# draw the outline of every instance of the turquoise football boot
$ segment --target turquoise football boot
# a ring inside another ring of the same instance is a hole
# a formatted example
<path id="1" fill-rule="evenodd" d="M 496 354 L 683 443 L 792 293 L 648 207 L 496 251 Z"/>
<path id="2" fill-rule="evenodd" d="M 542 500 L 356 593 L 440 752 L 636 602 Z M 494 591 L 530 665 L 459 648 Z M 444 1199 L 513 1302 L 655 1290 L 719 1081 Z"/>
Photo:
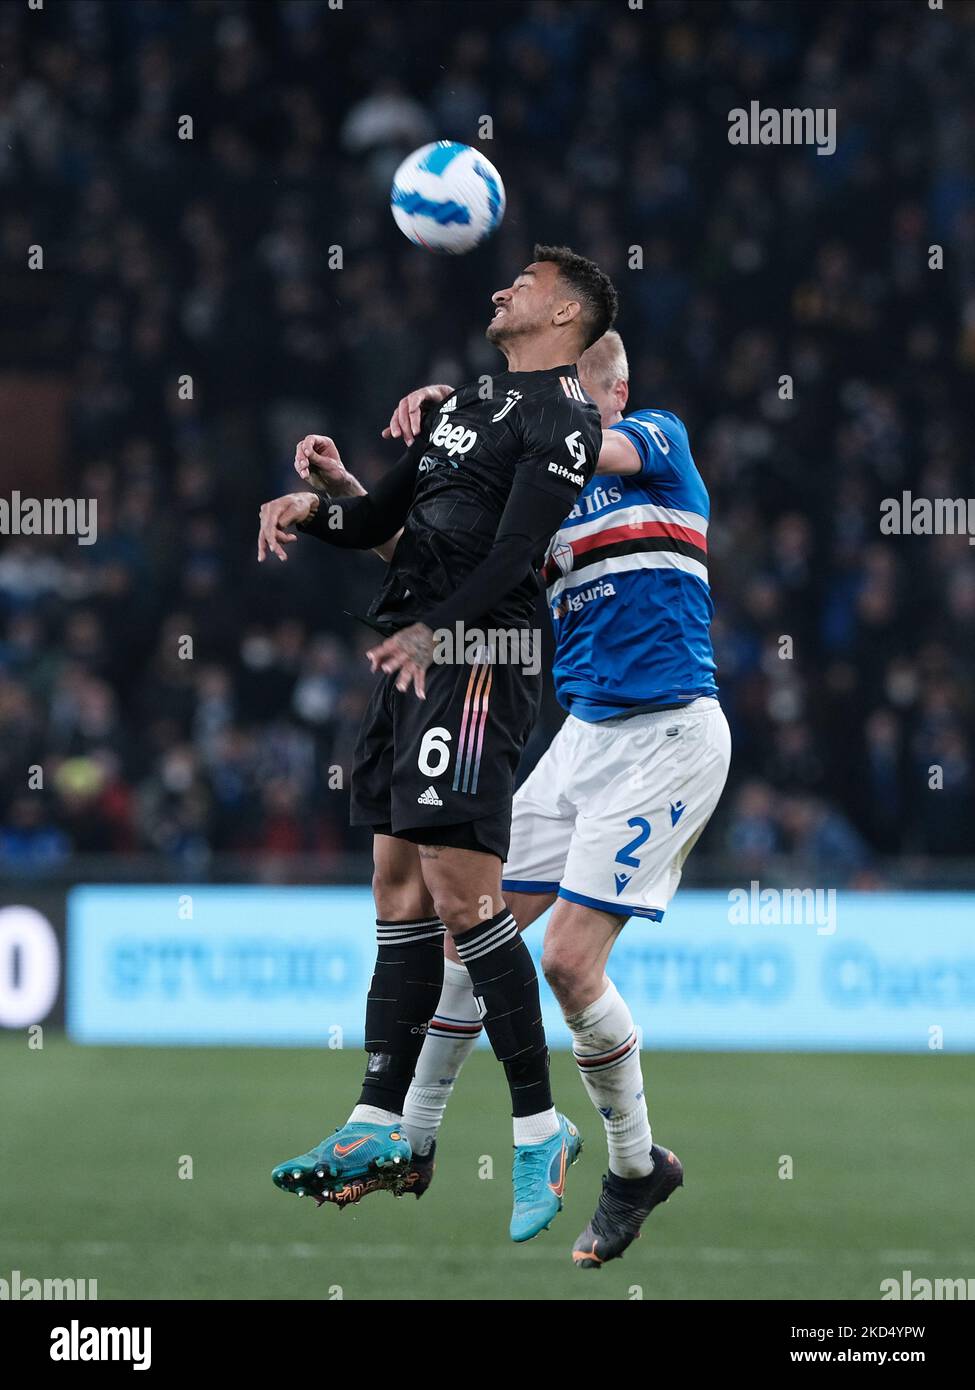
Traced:
<path id="1" fill-rule="evenodd" d="M 410 1161 L 401 1165 L 401 1175 L 394 1189 L 395 1197 L 412 1195 L 419 1199 L 428 1189 L 432 1182 L 435 1168 L 435 1155 L 436 1143 L 426 1157 L 419 1157 L 414 1153 Z M 315 1199 L 320 1206 L 325 1202 L 343 1208 L 357 1204 L 366 1196 L 380 1190 L 388 1190 L 388 1184 L 385 1179 L 372 1178 L 353 1180 L 337 1191 L 326 1191 Z"/>
<path id="2" fill-rule="evenodd" d="M 577 1128 L 564 1115 L 559 1114 L 560 1128 L 554 1136 L 539 1143 L 516 1146 L 514 1151 L 513 1170 L 514 1201 L 510 1229 L 511 1240 L 519 1243 L 532 1239 L 549 1226 L 562 1207 L 567 1170 L 578 1158 L 582 1148 L 582 1138 Z"/>
<path id="3" fill-rule="evenodd" d="M 281 1189 L 299 1196 L 311 1195 L 320 1202 L 348 1189 L 364 1195 L 368 1192 L 383 1190 L 398 1191 L 412 1158 L 412 1150 L 404 1132 L 399 1127 L 372 1123 L 350 1123 L 338 1129 L 309 1152 L 279 1164 L 272 1171 L 272 1181 Z"/>

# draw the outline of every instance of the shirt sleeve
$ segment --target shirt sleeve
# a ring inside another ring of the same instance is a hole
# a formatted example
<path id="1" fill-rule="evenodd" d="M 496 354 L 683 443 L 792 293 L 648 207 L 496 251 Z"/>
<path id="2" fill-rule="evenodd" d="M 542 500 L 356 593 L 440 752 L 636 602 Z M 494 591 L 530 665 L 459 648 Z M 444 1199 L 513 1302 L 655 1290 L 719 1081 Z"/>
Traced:
<path id="1" fill-rule="evenodd" d="M 535 487 L 565 499 L 566 507 L 562 520 L 594 474 L 602 441 L 600 417 L 596 406 L 586 398 L 579 399 L 561 387 L 526 417 L 523 428 L 523 454 L 515 476 L 531 481 Z"/>
<path id="2" fill-rule="evenodd" d="M 299 525 L 298 529 L 339 548 L 370 549 L 390 539 L 404 523 L 412 501 L 421 456 L 426 443 L 426 435 L 415 442 L 369 493 L 357 497 L 330 499 L 323 497 L 314 516 Z"/>
<path id="3" fill-rule="evenodd" d="M 611 427 L 626 436 L 635 447 L 641 462 L 641 475 L 653 478 L 662 478 L 673 474 L 675 457 L 687 446 L 687 434 L 685 426 L 677 417 L 665 412 L 641 411 L 627 417 Z"/>

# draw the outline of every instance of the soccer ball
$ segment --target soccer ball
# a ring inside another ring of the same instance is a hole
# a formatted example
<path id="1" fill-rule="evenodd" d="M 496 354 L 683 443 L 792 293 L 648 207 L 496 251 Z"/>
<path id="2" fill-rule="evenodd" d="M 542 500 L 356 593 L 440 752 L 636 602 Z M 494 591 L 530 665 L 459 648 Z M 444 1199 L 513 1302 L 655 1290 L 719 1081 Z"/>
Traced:
<path id="1" fill-rule="evenodd" d="M 500 225 L 505 209 L 505 193 L 501 177 L 490 161 L 470 146 L 452 141 L 438 141 L 417 149 L 402 162 L 395 174 L 390 196 L 391 211 L 400 230 L 415 244 L 439 253 L 456 255 L 466 253 L 482 242 Z"/>

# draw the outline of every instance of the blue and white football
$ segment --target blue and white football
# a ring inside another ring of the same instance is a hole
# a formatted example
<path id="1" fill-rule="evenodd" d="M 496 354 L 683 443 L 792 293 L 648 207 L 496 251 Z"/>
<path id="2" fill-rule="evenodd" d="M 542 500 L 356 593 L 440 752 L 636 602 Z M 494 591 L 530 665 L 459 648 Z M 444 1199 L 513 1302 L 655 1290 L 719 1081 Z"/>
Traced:
<path id="1" fill-rule="evenodd" d="M 500 224 L 505 210 L 505 191 L 500 175 L 492 163 L 474 148 L 457 142 L 439 141 L 419 148 L 406 158 L 396 171 L 390 195 L 391 210 L 398 227 L 413 243 L 439 253 L 456 255 L 468 252 L 488 237 Z"/>

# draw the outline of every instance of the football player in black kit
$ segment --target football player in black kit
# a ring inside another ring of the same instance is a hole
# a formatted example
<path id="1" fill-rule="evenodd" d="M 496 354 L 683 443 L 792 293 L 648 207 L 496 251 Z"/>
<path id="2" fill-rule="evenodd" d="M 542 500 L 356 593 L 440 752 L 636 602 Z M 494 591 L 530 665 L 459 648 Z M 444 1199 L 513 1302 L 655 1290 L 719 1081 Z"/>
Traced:
<path id="1" fill-rule="evenodd" d="M 287 1192 L 347 1200 L 380 1186 L 402 1193 L 405 1173 L 417 1180 L 402 1109 L 428 1021 L 435 1011 L 443 980 L 443 933 L 449 930 L 485 1011 L 484 1027 L 510 1084 L 514 1125 L 514 1200 L 510 1234 L 518 1242 L 539 1234 L 561 1208 L 566 1172 L 582 1145 L 577 1129 L 553 1107 L 535 967 L 501 895 L 501 869 L 507 852 L 516 766 L 539 709 L 541 675 L 525 669 L 522 642 L 507 642 L 516 659 L 501 663 L 482 647 L 461 643 L 446 662 L 444 639 L 464 631 L 531 634 L 539 567 L 548 543 L 593 473 L 602 440 L 599 411 L 578 383 L 575 361 L 615 320 L 617 293 L 597 265 L 565 248 L 536 246 L 533 259 L 509 288 L 495 293 L 487 337 L 504 354 L 509 370 L 493 378 L 490 394 L 477 384 L 462 387 L 427 416 L 423 433 L 369 494 L 330 500 L 308 491 L 277 499 L 262 507 L 258 557 L 287 558 L 283 547 L 297 539 L 291 526 L 341 548 L 370 549 L 398 539 L 369 620 L 384 638 L 368 655 L 373 669 L 382 673 L 359 731 L 352 778 L 352 822 L 374 830 L 378 955 L 366 1009 L 367 1068 L 359 1101 L 346 1123 L 309 1152 L 275 1167 L 272 1180 Z M 334 442 L 318 437 L 318 460 L 342 465 Z"/>

